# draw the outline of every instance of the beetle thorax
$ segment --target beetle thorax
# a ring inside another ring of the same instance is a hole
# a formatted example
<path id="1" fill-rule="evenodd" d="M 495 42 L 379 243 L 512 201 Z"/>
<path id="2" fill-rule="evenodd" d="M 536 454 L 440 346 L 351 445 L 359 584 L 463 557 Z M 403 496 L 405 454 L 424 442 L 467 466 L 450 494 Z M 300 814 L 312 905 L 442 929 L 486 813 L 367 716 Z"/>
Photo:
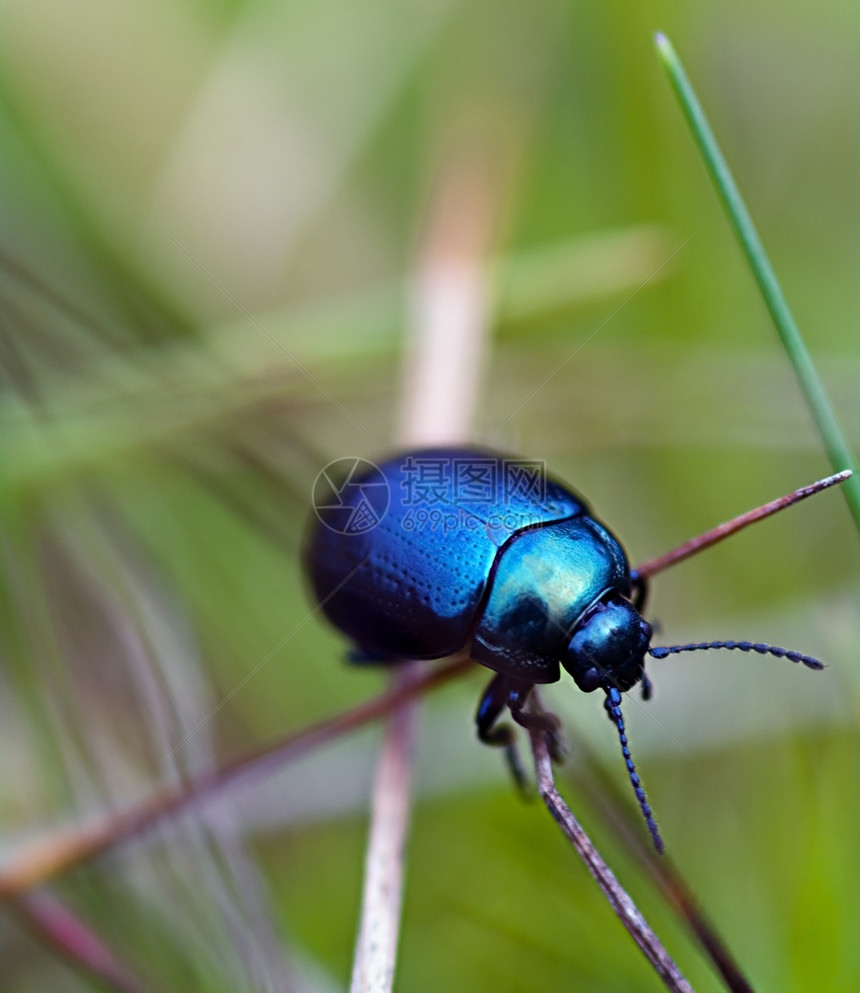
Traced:
<path id="1" fill-rule="evenodd" d="M 571 637 L 593 603 L 609 591 L 629 593 L 630 583 L 627 562 L 620 545 L 604 527 L 592 518 L 584 515 L 517 534 L 500 550 L 483 610 L 475 631 L 472 655 L 475 660 L 499 672 L 541 683 L 554 682 L 560 677 L 560 666 L 566 658 Z"/>

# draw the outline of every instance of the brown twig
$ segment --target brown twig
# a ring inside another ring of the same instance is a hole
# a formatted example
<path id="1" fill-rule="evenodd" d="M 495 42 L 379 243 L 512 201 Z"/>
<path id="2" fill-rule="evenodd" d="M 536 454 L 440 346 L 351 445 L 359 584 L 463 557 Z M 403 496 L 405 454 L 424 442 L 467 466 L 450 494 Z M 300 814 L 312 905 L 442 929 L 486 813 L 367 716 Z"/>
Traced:
<path id="1" fill-rule="evenodd" d="M 76 971 L 95 979 L 116 993 L 145 993 L 148 988 L 128 970 L 95 932 L 53 895 L 40 891 L 25 894 L 15 901 L 13 907 L 20 924 L 46 945 L 54 950 Z"/>
<path id="2" fill-rule="evenodd" d="M 108 814 L 90 825 L 57 831 L 26 845 L 0 869 L 0 900 L 7 900 L 145 831 L 158 822 L 193 804 L 210 799 L 240 778 L 254 774 L 262 776 L 324 744 L 397 710 L 409 701 L 461 675 L 474 664 L 468 658 L 457 658 L 423 675 L 416 681 L 393 687 L 382 694 L 349 710 L 239 756 L 221 767 L 207 771 L 185 783 L 161 788 L 125 810 Z"/>
<path id="3" fill-rule="evenodd" d="M 731 993 L 753 993 L 753 988 L 723 940 L 699 904 L 689 886 L 667 856 L 657 856 L 639 828 L 638 816 L 635 829 L 626 815 L 627 806 L 614 779 L 608 775 L 581 740 L 576 740 L 576 762 L 567 764 L 567 779 L 575 783 L 576 788 L 616 837 L 623 849 L 631 854 L 652 877 L 669 905 L 685 920 L 698 942 L 721 976 Z"/>
<path id="4" fill-rule="evenodd" d="M 761 520 L 831 486 L 844 482 L 852 475 L 851 469 L 839 472 L 747 512 L 719 525 L 700 535 L 689 540 L 668 553 L 648 561 L 638 567 L 637 572 L 642 577 L 650 577 L 710 547 L 751 524 Z"/>
<path id="5" fill-rule="evenodd" d="M 530 730 L 539 794 L 550 812 L 587 867 L 619 919 L 669 990 L 675 993 L 692 993 L 692 989 L 630 897 L 618 882 L 556 789 L 545 732 L 538 730 Z"/>

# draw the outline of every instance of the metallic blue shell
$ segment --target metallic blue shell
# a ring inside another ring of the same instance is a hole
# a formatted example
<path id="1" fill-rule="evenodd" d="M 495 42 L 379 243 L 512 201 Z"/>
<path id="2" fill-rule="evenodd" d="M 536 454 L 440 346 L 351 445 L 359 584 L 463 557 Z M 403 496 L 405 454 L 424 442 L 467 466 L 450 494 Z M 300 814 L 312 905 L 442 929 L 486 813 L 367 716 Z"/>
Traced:
<path id="1" fill-rule="evenodd" d="M 473 659 L 497 671 L 539 683 L 554 682 L 560 677 L 559 662 L 564 657 L 572 633 L 585 610 L 610 589 L 630 595 L 629 566 L 622 548 L 614 537 L 599 523 L 589 516 L 580 516 L 514 535 L 500 554 L 488 597 L 475 632 L 471 655 Z"/>
<path id="2" fill-rule="evenodd" d="M 468 643 L 480 619 L 480 611 L 499 560 L 503 562 L 522 537 L 509 547 L 506 543 L 525 529 L 588 515 L 588 506 L 567 488 L 544 474 L 538 464 L 481 449 L 437 448 L 399 454 L 379 465 L 390 492 L 390 507 L 375 528 L 346 535 L 316 521 L 305 549 L 306 568 L 316 597 L 328 619 L 351 638 L 360 651 L 377 658 L 437 658 L 456 653 Z M 359 486 L 351 486 L 344 498 L 353 508 L 361 497 Z M 437 469 L 441 464 L 450 467 L 447 477 Z"/>

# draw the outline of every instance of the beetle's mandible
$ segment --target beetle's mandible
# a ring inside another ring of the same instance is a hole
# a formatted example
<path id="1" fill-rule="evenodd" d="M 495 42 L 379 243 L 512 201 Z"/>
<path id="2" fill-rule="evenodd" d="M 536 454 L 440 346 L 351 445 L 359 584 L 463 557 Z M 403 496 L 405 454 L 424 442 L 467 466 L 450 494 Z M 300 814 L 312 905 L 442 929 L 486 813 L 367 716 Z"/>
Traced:
<path id="1" fill-rule="evenodd" d="M 506 747 L 511 768 L 520 776 L 511 727 L 496 723 L 505 707 L 520 726 L 544 729 L 554 742 L 557 718 L 524 710 L 532 686 L 559 680 L 562 666 L 584 692 L 604 691 L 607 714 L 617 728 L 629 776 L 656 847 L 662 852 L 663 844 L 630 755 L 621 710 L 621 693 L 640 683 L 646 700 L 652 687 L 645 673 L 645 657 L 708 648 L 731 648 L 783 656 L 820 669 L 819 660 L 761 643 L 727 642 L 651 648 L 652 627 L 641 617 L 647 592 L 644 579 L 631 570 L 621 544 L 569 487 L 545 474 L 542 464 L 478 448 L 437 448 L 400 453 L 377 466 L 356 459 L 345 479 L 331 482 L 325 499 L 314 498 L 318 513 L 305 547 L 305 564 L 315 597 L 329 620 L 353 641 L 356 662 L 394 663 L 406 659 L 436 659 L 467 650 L 472 659 L 495 672 L 476 712 L 477 734 L 484 743 Z"/>

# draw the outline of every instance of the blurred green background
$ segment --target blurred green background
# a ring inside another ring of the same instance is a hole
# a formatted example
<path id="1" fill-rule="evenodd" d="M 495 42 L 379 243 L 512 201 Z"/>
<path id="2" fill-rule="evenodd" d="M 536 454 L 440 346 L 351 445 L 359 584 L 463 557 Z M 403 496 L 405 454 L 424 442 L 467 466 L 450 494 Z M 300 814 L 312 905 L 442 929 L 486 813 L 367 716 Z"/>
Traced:
<path id="1" fill-rule="evenodd" d="M 466 175 L 462 215 L 483 211 L 492 339 L 479 394 L 476 437 L 542 459 L 585 494 L 640 562 L 719 522 L 829 471 L 795 383 L 652 50 L 656 28 L 672 37 L 708 111 L 852 443 L 858 440 L 858 18 L 849 4 L 613 2 L 219 2 L 15 0 L 1 3 L 0 100 L 0 591 L 0 853 L 7 862 L 29 837 L 85 818 L 379 692 L 385 676 L 343 665 L 343 642 L 310 613 L 297 561 L 314 477 L 330 458 L 383 453 L 396 439 L 411 283 L 448 190 Z M 766 640 L 823 657 L 830 667 L 819 675 L 774 660 L 699 655 L 652 665 L 656 699 L 626 704 L 632 745 L 670 853 L 758 990 L 858 989 L 858 540 L 841 497 L 831 491 L 655 579 L 650 608 L 664 643 L 722 638 Z M 379 729 L 369 730 L 167 826 L 56 882 L 52 894 L 125 964 L 116 990 L 345 990 L 356 925 L 370 779 Z M 477 671 L 425 703 L 397 988 L 404 990 L 656 990 L 661 987 L 541 808 L 515 798 L 496 754 L 475 744 L 471 718 L 487 672 Z M 698 991 L 722 988 L 683 927 L 562 771 L 561 788 Z M 13 911 L 0 922 L 0 990 L 93 990 L 99 982 L 32 936 L 33 920 Z M 600 705 L 564 681 L 543 694 L 575 736 L 571 766 L 583 741 L 622 787 L 625 773 Z"/>

